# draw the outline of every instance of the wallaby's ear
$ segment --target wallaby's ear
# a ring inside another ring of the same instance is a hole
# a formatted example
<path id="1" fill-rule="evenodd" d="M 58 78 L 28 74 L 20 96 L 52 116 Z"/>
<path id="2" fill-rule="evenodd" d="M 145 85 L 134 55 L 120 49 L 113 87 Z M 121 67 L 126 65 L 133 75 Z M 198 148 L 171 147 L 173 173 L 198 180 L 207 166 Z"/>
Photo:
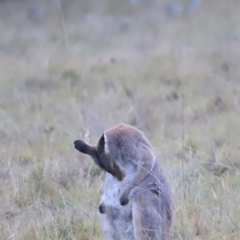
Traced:
<path id="1" fill-rule="evenodd" d="M 98 142 L 97 148 L 97 152 L 100 154 L 104 153 L 104 147 L 105 143 L 104 138 L 104 133 L 100 138 Z"/>
<path id="2" fill-rule="evenodd" d="M 95 157 L 96 152 L 96 148 L 92 146 L 91 146 L 82 140 L 76 140 L 74 143 L 76 149 L 85 154 L 87 154 L 93 157 L 94 155 Z"/>
<path id="3" fill-rule="evenodd" d="M 104 133 L 100 138 L 97 146 L 97 152 L 100 154 L 104 153 L 108 154 L 109 153 L 108 142 L 107 137 Z"/>

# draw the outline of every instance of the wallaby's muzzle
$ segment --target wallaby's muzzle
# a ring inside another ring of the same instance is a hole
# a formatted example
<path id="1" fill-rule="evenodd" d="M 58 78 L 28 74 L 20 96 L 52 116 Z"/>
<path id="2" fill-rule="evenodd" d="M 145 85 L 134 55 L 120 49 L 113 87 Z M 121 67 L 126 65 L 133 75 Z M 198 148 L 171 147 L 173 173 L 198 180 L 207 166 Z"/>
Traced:
<path id="1" fill-rule="evenodd" d="M 91 156 L 96 164 L 103 170 L 111 174 L 115 177 L 120 181 L 125 177 L 125 172 L 124 170 L 119 168 L 119 167 L 112 158 L 109 154 L 99 153 L 99 152 L 96 147 L 92 146 L 88 144 L 82 140 L 76 140 L 75 142 L 74 140 L 74 145 L 77 150 L 83 153 Z"/>
<path id="2" fill-rule="evenodd" d="M 84 141 L 80 140 L 76 140 L 75 142 L 74 140 L 74 145 L 76 149 L 83 153 L 87 154 L 88 152 L 88 146 Z"/>

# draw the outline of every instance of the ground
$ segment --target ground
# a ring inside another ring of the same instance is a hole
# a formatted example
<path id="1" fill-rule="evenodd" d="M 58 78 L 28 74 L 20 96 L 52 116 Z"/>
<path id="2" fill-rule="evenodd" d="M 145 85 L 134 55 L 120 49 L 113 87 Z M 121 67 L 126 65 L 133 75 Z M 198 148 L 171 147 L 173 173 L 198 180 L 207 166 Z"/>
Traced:
<path id="1" fill-rule="evenodd" d="M 159 161 L 172 188 L 174 218 L 171 239 L 213 239 L 240 239 L 240 217 L 239 213 L 240 193 L 240 70 L 239 66 L 240 52 L 240 0 L 215 0 L 203 1 L 195 9 L 187 10 L 187 1 L 178 1 L 183 8 L 166 8 L 166 1 L 93 1 L 57 0 L 53 1 L 1 0 L 0 5 L 0 188 L 0 239 L 38 240 L 44 239 L 104 240 L 97 211 L 104 177 L 104 173 L 95 166 L 90 158 L 79 154 L 73 147 L 74 140 L 81 138 L 94 144 L 104 130 L 120 122 L 124 122 L 142 129 L 154 147 Z"/>

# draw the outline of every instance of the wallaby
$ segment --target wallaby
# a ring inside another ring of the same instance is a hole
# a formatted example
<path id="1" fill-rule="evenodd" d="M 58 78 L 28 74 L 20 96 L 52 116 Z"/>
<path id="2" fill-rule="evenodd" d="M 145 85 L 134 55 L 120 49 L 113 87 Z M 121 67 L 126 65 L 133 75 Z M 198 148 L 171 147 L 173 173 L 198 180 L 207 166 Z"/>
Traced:
<path id="1" fill-rule="evenodd" d="M 83 153 L 90 155 L 98 166 L 103 170 L 107 172 L 102 196 L 99 208 L 104 233 L 107 240 L 164 240 L 168 238 L 172 219 L 171 200 L 169 188 L 165 178 L 156 160 L 152 146 L 141 131 L 134 127 L 124 124 L 120 124 L 104 132 L 98 142 L 97 146 L 92 146 L 81 140 L 76 140 L 74 143 L 76 149 Z"/>

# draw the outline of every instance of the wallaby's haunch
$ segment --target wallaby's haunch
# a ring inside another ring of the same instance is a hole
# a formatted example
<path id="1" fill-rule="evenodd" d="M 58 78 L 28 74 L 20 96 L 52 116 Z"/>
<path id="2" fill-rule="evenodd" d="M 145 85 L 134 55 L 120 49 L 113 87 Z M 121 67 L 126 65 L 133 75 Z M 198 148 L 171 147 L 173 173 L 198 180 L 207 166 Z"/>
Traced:
<path id="1" fill-rule="evenodd" d="M 83 153 L 90 155 L 98 166 L 103 170 L 107 172 L 105 180 L 104 190 L 99 207 L 99 211 L 101 215 L 103 230 L 107 240 L 164 240 L 168 238 L 170 225 L 172 220 L 171 199 L 168 185 L 162 172 L 157 163 L 152 146 L 141 131 L 129 125 L 121 124 L 106 131 L 99 139 L 97 146 L 91 146 L 80 139 L 74 142 L 76 149 Z"/>

